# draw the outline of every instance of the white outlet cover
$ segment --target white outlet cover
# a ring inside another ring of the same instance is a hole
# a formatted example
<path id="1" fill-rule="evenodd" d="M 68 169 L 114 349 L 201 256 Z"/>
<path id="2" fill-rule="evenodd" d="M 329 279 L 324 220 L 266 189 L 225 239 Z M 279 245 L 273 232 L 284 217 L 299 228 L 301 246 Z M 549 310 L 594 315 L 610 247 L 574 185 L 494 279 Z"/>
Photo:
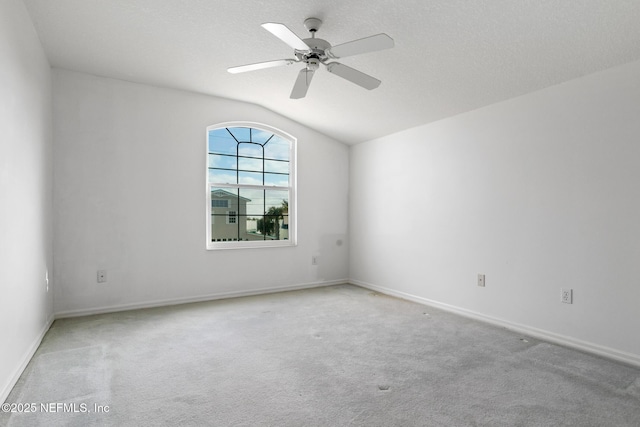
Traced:
<path id="1" fill-rule="evenodd" d="M 107 274 L 106 270 L 98 270 L 97 273 L 97 282 L 99 283 L 103 283 L 107 281 Z"/>
<path id="2" fill-rule="evenodd" d="M 483 274 L 478 274 L 477 281 L 477 285 L 481 287 L 485 287 L 485 275 Z"/>

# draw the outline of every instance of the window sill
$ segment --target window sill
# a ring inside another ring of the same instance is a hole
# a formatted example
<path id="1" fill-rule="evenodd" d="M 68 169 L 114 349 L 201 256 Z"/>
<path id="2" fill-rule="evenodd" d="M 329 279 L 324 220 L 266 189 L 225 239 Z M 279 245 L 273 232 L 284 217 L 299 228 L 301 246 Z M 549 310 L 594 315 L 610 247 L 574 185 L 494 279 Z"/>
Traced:
<path id="1" fill-rule="evenodd" d="M 282 240 L 278 241 L 256 241 L 240 242 L 236 241 L 230 242 L 211 242 L 207 243 L 206 250 L 216 250 L 239 249 L 273 248 L 280 247 L 293 247 L 297 245 L 296 242 L 289 240 Z"/>

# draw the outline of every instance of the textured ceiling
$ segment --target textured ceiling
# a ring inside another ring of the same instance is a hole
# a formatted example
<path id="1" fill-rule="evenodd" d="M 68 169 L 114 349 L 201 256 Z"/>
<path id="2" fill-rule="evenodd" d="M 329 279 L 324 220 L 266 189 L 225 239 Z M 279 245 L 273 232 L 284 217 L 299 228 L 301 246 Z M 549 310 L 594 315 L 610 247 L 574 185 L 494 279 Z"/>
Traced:
<path id="1" fill-rule="evenodd" d="M 640 58 L 640 0 L 348 0 L 234 0 L 25 0 L 52 66 L 126 80 L 198 92 L 259 104 L 346 143 L 357 143 L 464 112 Z M 314 16 L 325 21 L 317 35 L 335 45 L 382 32 L 395 39 L 395 48 L 339 60 L 383 81 L 380 87 L 370 92 L 319 69 L 305 99 L 291 100 L 289 95 L 301 64 L 233 75 L 226 72 L 227 67 L 293 56 L 290 48 L 259 26 L 264 22 L 284 23 L 302 38 L 309 36 L 302 24 L 305 18 Z"/>

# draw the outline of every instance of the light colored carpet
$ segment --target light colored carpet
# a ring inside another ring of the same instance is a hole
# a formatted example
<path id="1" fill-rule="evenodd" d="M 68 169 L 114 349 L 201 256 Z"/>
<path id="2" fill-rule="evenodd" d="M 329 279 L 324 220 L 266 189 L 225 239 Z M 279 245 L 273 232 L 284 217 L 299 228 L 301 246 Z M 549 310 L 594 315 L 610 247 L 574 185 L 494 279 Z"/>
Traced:
<path id="1" fill-rule="evenodd" d="M 36 413 L 0 414 L 0 425 L 17 426 L 349 426 L 640 426 L 640 369 L 522 336 L 515 333 L 424 306 L 374 293 L 358 287 L 348 285 L 60 320 L 56 321 L 6 402 L 38 405 Z M 57 412 L 42 412 L 41 404 L 53 404 Z M 108 413 L 95 413 L 95 404 L 110 408 Z"/>

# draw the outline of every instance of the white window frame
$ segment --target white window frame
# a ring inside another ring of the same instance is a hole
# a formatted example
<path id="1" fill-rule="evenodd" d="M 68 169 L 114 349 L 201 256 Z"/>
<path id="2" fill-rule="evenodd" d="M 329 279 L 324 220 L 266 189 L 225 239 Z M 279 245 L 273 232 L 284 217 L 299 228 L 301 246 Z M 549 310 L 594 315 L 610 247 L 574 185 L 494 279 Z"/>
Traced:
<path id="1" fill-rule="evenodd" d="M 205 173 L 206 227 L 206 250 L 231 249 L 282 247 L 297 246 L 297 173 L 296 158 L 297 139 L 291 135 L 281 130 L 265 124 L 253 122 L 235 121 L 216 124 L 206 127 L 205 144 Z M 233 127 L 247 127 L 261 130 L 276 134 L 282 138 L 290 141 L 289 164 L 289 187 L 284 187 L 267 185 L 263 186 L 230 183 L 214 182 L 209 182 L 209 162 L 208 135 L 211 130 Z M 289 196 L 288 203 L 288 240 L 231 241 L 221 242 L 211 240 L 212 236 L 211 217 L 212 219 L 211 188 L 249 189 L 286 190 Z"/>

